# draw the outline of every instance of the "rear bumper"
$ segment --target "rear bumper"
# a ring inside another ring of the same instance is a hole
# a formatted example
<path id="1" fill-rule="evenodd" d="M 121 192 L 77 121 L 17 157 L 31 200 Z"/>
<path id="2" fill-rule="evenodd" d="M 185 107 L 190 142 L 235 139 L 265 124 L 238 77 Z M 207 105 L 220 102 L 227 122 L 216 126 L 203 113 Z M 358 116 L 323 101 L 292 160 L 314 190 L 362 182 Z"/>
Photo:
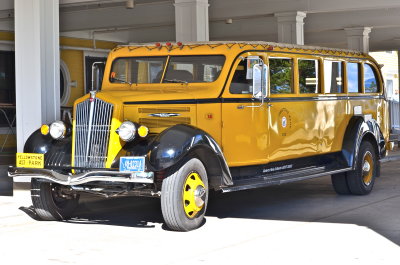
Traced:
<path id="1" fill-rule="evenodd" d="M 47 180 L 48 181 L 64 185 L 79 185 L 91 182 L 100 181 L 112 182 L 133 183 L 137 183 L 150 184 L 154 183 L 154 172 L 138 172 L 140 173 L 132 172 L 106 171 L 96 170 L 88 172 L 73 175 L 69 175 L 61 174 L 52 170 L 46 169 L 22 168 L 12 167 L 8 167 L 8 177 L 28 177 Z"/>

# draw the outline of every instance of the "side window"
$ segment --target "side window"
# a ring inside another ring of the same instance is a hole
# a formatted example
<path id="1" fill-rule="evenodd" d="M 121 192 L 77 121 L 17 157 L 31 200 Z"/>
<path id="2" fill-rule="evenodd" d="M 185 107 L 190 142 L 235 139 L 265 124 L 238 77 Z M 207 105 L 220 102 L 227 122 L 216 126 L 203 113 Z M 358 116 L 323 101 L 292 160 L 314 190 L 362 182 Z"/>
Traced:
<path id="1" fill-rule="evenodd" d="M 293 93 L 292 77 L 293 75 L 293 60 L 289 58 L 269 58 L 270 76 L 270 90 L 271 94 L 282 94 Z"/>
<path id="2" fill-rule="evenodd" d="M 300 93 L 319 93 L 320 91 L 319 87 L 318 72 L 319 71 L 318 66 L 318 60 L 301 59 L 300 58 L 298 62 L 299 76 L 299 83 Z"/>
<path id="3" fill-rule="evenodd" d="M 347 78 L 348 92 L 351 93 L 361 93 L 362 91 L 360 84 L 360 64 L 358 63 L 349 63 L 351 62 L 347 63 Z"/>
<path id="4" fill-rule="evenodd" d="M 378 91 L 378 84 L 375 71 L 373 70 L 372 66 L 368 64 L 364 64 L 364 82 L 365 92 L 368 93 L 377 93 Z"/>
<path id="5" fill-rule="evenodd" d="M 343 77 L 342 62 L 338 61 L 333 61 L 325 60 L 324 63 L 324 80 L 325 93 L 332 93 L 334 94 L 339 93 L 343 93 Z"/>
<path id="6" fill-rule="evenodd" d="M 230 85 L 230 90 L 229 88 L 230 93 L 235 94 L 247 94 L 251 93 L 251 91 L 252 79 L 247 79 L 246 76 L 247 71 L 246 70 L 246 60 L 244 60 L 239 63 L 236 69 Z"/>

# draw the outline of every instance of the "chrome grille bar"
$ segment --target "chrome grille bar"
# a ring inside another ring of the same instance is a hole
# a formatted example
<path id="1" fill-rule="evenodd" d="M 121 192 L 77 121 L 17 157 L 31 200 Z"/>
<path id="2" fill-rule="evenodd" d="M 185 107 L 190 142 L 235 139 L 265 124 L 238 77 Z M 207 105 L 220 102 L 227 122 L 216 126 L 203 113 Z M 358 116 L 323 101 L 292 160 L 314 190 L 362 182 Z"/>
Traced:
<path id="1" fill-rule="evenodd" d="M 75 145 L 74 164 L 75 167 L 100 168 L 105 167 L 107 157 L 108 143 L 110 134 L 113 105 L 103 101 L 103 100 L 96 98 L 92 98 L 78 104 L 76 108 L 75 140 L 74 147 Z"/>

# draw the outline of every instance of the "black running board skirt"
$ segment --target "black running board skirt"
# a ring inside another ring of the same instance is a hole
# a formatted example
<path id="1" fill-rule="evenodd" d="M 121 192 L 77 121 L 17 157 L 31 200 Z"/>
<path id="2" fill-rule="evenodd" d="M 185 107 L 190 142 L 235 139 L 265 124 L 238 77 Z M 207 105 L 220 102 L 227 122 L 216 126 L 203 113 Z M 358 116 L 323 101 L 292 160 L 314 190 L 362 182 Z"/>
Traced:
<path id="1" fill-rule="evenodd" d="M 288 183 L 298 181 L 319 177 L 334 174 L 340 173 L 352 170 L 351 167 L 333 170 L 328 170 L 324 167 L 311 167 L 307 168 L 279 173 L 272 174 L 243 180 L 238 180 L 234 181 L 234 185 L 232 186 L 222 188 L 222 192 L 230 192 L 244 190 L 252 189 Z"/>

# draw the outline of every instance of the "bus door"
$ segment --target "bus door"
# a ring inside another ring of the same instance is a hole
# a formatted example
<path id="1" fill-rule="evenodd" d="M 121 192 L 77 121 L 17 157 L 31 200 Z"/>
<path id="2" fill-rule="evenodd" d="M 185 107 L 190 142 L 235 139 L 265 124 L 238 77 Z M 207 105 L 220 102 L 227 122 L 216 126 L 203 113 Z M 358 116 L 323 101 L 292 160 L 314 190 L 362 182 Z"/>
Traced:
<path id="1" fill-rule="evenodd" d="M 249 165 L 264 164 L 268 162 L 267 158 L 268 152 L 268 120 L 267 103 L 261 105 L 261 101 L 252 97 L 253 90 L 252 69 L 252 58 L 257 58 L 265 60 L 262 53 L 258 52 L 250 52 L 243 55 L 235 61 L 225 89 L 223 93 L 222 114 L 222 147 L 229 166 L 231 167 Z"/>

